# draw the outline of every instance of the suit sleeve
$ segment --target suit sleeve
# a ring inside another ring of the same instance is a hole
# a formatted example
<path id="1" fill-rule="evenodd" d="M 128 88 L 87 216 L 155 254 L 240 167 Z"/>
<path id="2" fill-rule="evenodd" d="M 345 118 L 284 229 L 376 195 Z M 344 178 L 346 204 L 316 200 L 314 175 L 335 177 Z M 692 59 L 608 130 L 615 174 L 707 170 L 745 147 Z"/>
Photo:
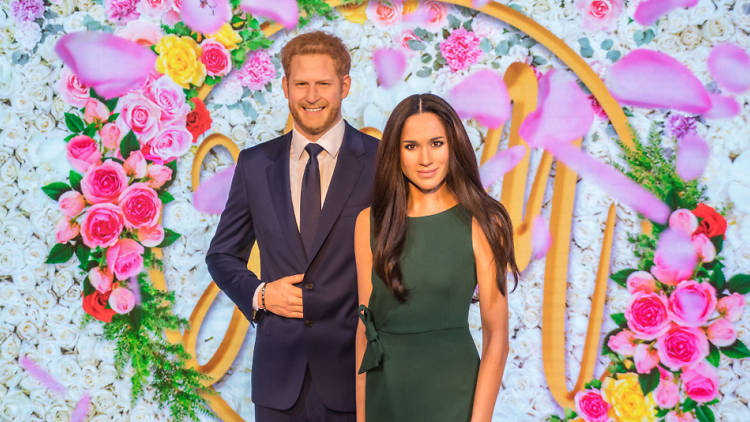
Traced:
<path id="1" fill-rule="evenodd" d="M 229 194 L 224 211 L 222 212 L 218 226 L 207 253 L 206 260 L 208 270 L 217 286 L 231 299 L 248 320 L 252 321 L 253 313 L 253 308 L 252 304 L 253 294 L 261 282 L 257 275 L 247 269 L 247 265 L 251 249 L 256 239 L 243 169 L 248 168 L 249 164 L 243 151 L 239 156 L 232 180 Z"/>

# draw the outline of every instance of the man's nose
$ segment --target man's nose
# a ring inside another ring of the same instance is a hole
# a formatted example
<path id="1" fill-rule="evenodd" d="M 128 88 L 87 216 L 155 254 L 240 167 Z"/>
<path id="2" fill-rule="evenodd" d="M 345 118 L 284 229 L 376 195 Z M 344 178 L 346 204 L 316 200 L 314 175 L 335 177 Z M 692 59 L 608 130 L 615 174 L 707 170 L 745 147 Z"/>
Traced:
<path id="1" fill-rule="evenodd" d="M 305 95 L 305 99 L 308 103 L 312 104 L 316 102 L 319 98 L 319 95 L 318 90 L 314 85 L 307 88 Z"/>

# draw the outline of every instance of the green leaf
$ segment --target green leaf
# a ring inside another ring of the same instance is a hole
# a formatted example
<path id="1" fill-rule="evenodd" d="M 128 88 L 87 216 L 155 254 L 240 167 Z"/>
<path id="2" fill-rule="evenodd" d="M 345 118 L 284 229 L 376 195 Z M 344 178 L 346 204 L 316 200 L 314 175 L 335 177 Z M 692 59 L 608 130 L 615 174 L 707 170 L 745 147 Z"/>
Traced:
<path id="1" fill-rule="evenodd" d="M 409 48 L 416 51 L 420 51 L 425 49 L 427 45 L 423 42 L 418 40 L 412 39 L 407 41 L 407 44 Z"/>
<path id="2" fill-rule="evenodd" d="M 655 38 L 655 34 L 653 30 L 651 29 L 649 29 L 644 32 L 644 38 L 643 43 L 646 44 L 650 42 Z"/>
<path id="3" fill-rule="evenodd" d="M 74 251 L 73 246 L 67 243 L 64 244 L 58 243 L 53 246 L 50 252 L 45 262 L 45 263 L 50 264 L 54 264 L 67 262 L 73 255 Z"/>
<path id="4" fill-rule="evenodd" d="M 119 99 L 119 97 L 115 97 L 109 100 L 105 101 L 104 102 L 104 103 L 110 111 L 110 112 L 114 111 L 118 103 Z M 118 113 L 117 113 L 118 115 L 120 114 Z"/>
<path id="5" fill-rule="evenodd" d="M 612 48 L 613 44 L 613 40 L 611 39 L 605 39 L 605 40 L 601 42 L 600 47 L 604 50 L 609 50 Z"/>
<path id="6" fill-rule="evenodd" d="M 602 385 L 602 382 L 598 379 L 593 379 L 584 385 L 587 390 L 589 388 L 600 389 Z"/>
<path id="7" fill-rule="evenodd" d="M 94 88 L 90 88 L 89 93 L 91 97 L 101 102 L 105 102 L 106 100 L 96 92 Z"/>
<path id="8" fill-rule="evenodd" d="M 720 361 L 720 354 L 719 350 L 714 344 L 710 343 L 709 342 L 710 350 L 710 351 L 706 359 L 713 366 L 718 368 Z"/>
<path id="9" fill-rule="evenodd" d="M 529 38 L 524 38 L 521 43 L 525 48 L 530 48 L 537 44 L 537 42 L 535 39 L 528 37 Z"/>
<path id="10" fill-rule="evenodd" d="M 448 20 L 449 24 L 452 29 L 456 29 L 460 27 L 461 23 L 460 20 L 453 15 L 449 14 L 448 16 Z"/>
<path id="11" fill-rule="evenodd" d="M 502 56 L 507 54 L 508 53 L 511 46 L 511 44 L 509 40 L 504 40 L 500 42 L 499 42 L 495 48 L 495 52 L 498 56 Z"/>
<path id="12" fill-rule="evenodd" d="M 565 410 L 564 411 L 566 420 L 575 418 L 577 415 L 577 413 L 573 410 L 569 408 L 565 408 Z"/>
<path id="13" fill-rule="evenodd" d="M 80 241 L 75 248 L 75 254 L 79 261 L 79 266 L 82 270 L 86 271 L 88 265 L 90 253 L 90 249 Z"/>
<path id="14" fill-rule="evenodd" d="M 66 143 L 70 141 L 73 137 L 77 136 L 77 134 L 70 134 L 64 138 L 64 140 Z"/>
<path id="15" fill-rule="evenodd" d="M 689 398 L 686 398 L 682 405 L 683 414 L 684 413 L 692 411 L 696 407 L 697 403 L 692 399 L 688 397 Z"/>
<path id="16" fill-rule="evenodd" d="M 431 74 L 432 70 L 431 68 L 425 66 L 423 68 L 416 72 L 416 75 L 423 78 L 428 76 Z"/>
<path id="17" fill-rule="evenodd" d="M 606 57 L 613 62 L 616 62 L 621 56 L 621 52 L 618 50 L 610 50 L 606 55 Z"/>
<path id="18" fill-rule="evenodd" d="M 428 53 L 424 53 L 421 55 L 421 59 L 422 63 L 429 63 L 432 59 L 432 55 L 431 55 Z"/>
<path id="19" fill-rule="evenodd" d="M 534 55 L 532 60 L 532 64 L 536 66 L 540 66 L 546 64 L 548 60 L 543 57 L 538 55 Z"/>
<path id="20" fill-rule="evenodd" d="M 611 279 L 619 285 L 623 287 L 627 287 L 626 281 L 629 276 L 633 273 L 637 271 L 637 269 L 631 269 L 624 269 L 610 275 L 610 279 Z"/>
<path id="21" fill-rule="evenodd" d="M 205 79 L 205 84 L 211 86 L 212 86 L 218 83 L 221 79 L 220 77 L 208 76 Z"/>
<path id="22" fill-rule="evenodd" d="M 462 27 L 468 31 L 473 31 L 472 26 L 472 20 L 468 20 L 463 22 Z"/>
<path id="23" fill-rule="evenodd" d="M 428 41 L 432 38 L 432 34 L 422 28 L 418 27 L 414 29 L 414 35 L 415 35 L 422 40 L 427 41 Z"/>
<path id="24" fill-rule="evenodd" d="M 165 190 L 161 190 L 158 194 L 159 199 L 161 200 L 163 205 L 165 205 L 170 202 L 171 202 L 175 199 L 172 194 Z"/>
<path id="25" fill-rule="evenodd" d="M 725 355 L 731 358 L 736 359 L 742 359 L 750 356 L 750 351 L 743 342 L 738 339 L 732 345 L 720 348 L 721 352 Z"/>
<path id="26" fill-rule="evenodd" d="M 707 405 L 697 406 L 695 414 L 700 422 L 715 422 L 715 418 L 714 414 L 710 408 Z"/>
<path id="27" fill-rule="evenodd" d="M 654 367 L 649 374 L 638 374 L 638 378 L 641 389 L 644 395 L 646 395 L 652 391 L 658 386 L 660 379 L 660 372 L 658 367 Z"/>
<path id="28" fill-rule="evenodd" d="M 750 275 L 746 274 L 737 274 L 729 279 L 728 286 L 728 290 L 733 293 L 738 293 L 744 295 L 750 292 Z"/>
<path id="29" fill-rule="evenodd" d="M 656 413 L 657 418 L 662 418 L 666 416 L 670 411 L 669 409 L 662 409 L 660 407 Z"/>
<path id="30" fill-rule="evenodd" d="M 83 130 L 85 126 L 83 121 L 78 115 L 71 113 L 66 112 L 64 115 L 65 122 L 68 129 L 72 132 L 78 134 Z"/>
<path id="31" fill-rule="evenodd" d="M 563 419 L 556 415 L 550 415 L 552 416 L 548 416 L 546 420 L 548 422 L 563 422 Z"/>
<path id="32" fill-rule="evenodd" d="M 124 160 L 125 159 L 129 158 L 131 152 L 136 151 L 140 149 L 140 145 L 135 135 L 131 129 L 125 136 L 122 140 L 120 144 L 120 152 Z"/>
<path id="33" fill-rule="evenodd" d="M 580 50 L 580 52 L 581 56 L 585 58 L 589 58 L 593 57 L 594 52 L 592 48 L 588 47 L 582 47 Z"/>
<path id="34" fill-rule="evenodd" d="M 161 248 L 163 248 L 169 246 L 175 242 L 181 235 L 181 234 L 167 228 L 165 228 L 165 235 L 164 240 L 156 247 Z"/>
<path id="35" fill-rule="evenodd" d="M 84 279 L 83 284 L 83 295 L 86 296 L 90 295 L 92 293 L 96 290 L 91 283 L 89 278 L 87 275 Z"/>
<path id="36" fill-rule="evenodd" d="M 627 321 L 624 315 L 624 313 L 614 313 L 610 315 L 612 319 L 619 327 L 623 328 L 627 327 Z"/>
<path id="37" fill-rule="evenodd" d="M 119 117 L 120 113 L 114 113 L 110 115 L 107 121 L 109 123 L 113 122 Z"/>
<path id="38" fill-rule="evenodd" d="M 129 314 L 129 317 L 132 329 L 136 331 L 140 329 L 143 313 L 143 310 L 141 306 L 135 306 Z"/>
<path id="39" fill-rule="evenodd" d="M 644 36 L 644 31 L 639 30 L 634 32 L 633 37 L 634 41 L 638 47 L 644 43 L 645 34 Z"/>
<path id="40" fill-rule="evenodd" d="M 97 130 L 97 125 L 93 122 L 86 126 L 86 127 L 83 132 L 83 134 L 87 136 L 92 137 L 96 134 Z"/>
<path id="41" fill-rule="evenodd" d="M 482 51 L 484 52 L 488 52 L 492 49 L 492 45 L 489 39 L 485 38 L 484 37 L 481 41 L 479 46 Z"/>
<path id="42" fill-rule="evenodd" d="M 710 239 L 714 245 L 716 250 L 717 255 L 723 249 L 724 235 L 718 235 L 711 238 Z"/>
<path id="43" fill-rule="evenodd" d="M 68 184 L 61 182 L 54 182 L 49 184 L 42 187 L 43 192 L 56 201 L 64 192 L 71 190 L 71 188 Z"/>
<path id="44" fill-rule="evenodd" d="M 518 4 L 514 3 L 512 3 L 507 6 L 513 9 L 522 14 L 525 14 L 523 8 L 523 7 Z"/>
<path id="45" fill-rule="evenodd" d="M 582 49 L 583 48 L 590 48 L 590 42 L 588 38 L 587 37 L 583 37 L 578 39 L 578 42 Z"/>
<path id="46" fill-rule="evenodd" d="M 68 178 L 71 187 L 76 190 L 80 191 L 80 183 L 82 179 L 82 175 L 73 170 L 70 170 Z"/>
<path id="47" fill-rule="evenodd" d="M 726 281 L 724 273 L 721 265 L 717 265 L 713 270 L 711 274 L 710 279 L 711 284 L 716 288 L 716 292 L 722 292 L 726 286 Z"/>

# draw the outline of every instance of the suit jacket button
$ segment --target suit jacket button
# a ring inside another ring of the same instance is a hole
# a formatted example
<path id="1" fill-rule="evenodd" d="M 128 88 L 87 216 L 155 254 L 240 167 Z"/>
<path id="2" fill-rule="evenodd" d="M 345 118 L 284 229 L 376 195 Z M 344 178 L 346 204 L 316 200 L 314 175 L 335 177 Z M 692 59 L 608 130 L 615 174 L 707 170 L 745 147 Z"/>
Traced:
<path id="1" fill-rule="evenodd" d="M 310 320 L 306 320 L 305 323 L 306 326 L 308 327 L 312 327 L 313 323 L 314 322 Z"/>
<path id="2" fill-rule="evenodd" d="M 313 288 L 313 283 L 308 282 L 308 283 L 305 284 L 305 288 L 308 290 L 312 290 Z"/>

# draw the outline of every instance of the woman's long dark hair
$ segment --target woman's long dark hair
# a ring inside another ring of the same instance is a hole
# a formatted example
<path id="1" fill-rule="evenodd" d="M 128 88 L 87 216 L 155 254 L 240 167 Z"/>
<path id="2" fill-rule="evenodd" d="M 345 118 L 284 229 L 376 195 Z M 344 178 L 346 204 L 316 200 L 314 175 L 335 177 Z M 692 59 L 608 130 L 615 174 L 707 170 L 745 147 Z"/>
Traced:
<path id="1" fill-rule="evenodd" d="M 506 271 L 511 271 L 517 284 L 519 272 L 515 261 L 512 224 L 509 216 L 503 205 L 488 195 L 481 184 L 475 153 L 462 122 L 452 107 L 444 99 L 432 94 L 416 94 L 406 98 L 396 106 L 388 120 L 378 149 L 371 209 L 373 219 L 372 238 L 373 268 L 400 302 L 407 300 L 408 292 L 403 283 L 399 260 L 403 253 L 406 228 L 409 181 L 401 171 L 401 133 L 406 120 L 413 115 L 421 113 L 433 113 L 439 117 L 446 131 L 449 150 L 449 167 L 445 182 L 460 204 L 476 219 L 492 249 L 496 270 L 496 281 L 501 294 L 506 295 Z"/>

